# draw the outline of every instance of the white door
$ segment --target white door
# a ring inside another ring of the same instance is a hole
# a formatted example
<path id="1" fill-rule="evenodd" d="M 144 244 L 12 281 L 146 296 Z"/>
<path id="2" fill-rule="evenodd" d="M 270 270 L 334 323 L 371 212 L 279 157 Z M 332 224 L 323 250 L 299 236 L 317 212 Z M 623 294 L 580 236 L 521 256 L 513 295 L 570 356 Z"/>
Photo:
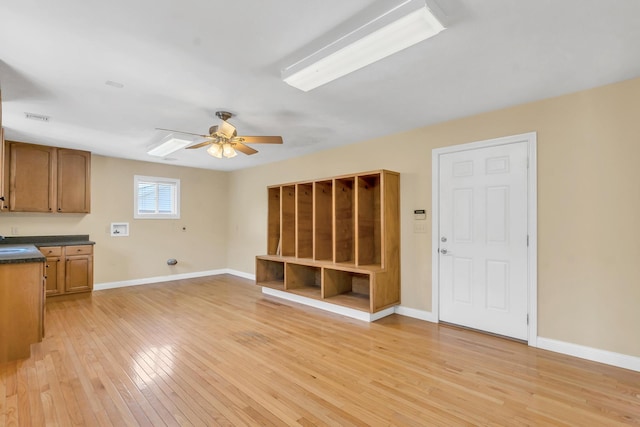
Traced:
<path id="1" fill-rule="evenodd" d="M 528 339 L 527 314 L 528 310 L 527 231 L 528 196 L 527 167 L 528 148 L 526 141 L 489 147 L 472 149 L 444 154 L 439 156 L 439 295 L 440 320 L 519 339 Z"/>

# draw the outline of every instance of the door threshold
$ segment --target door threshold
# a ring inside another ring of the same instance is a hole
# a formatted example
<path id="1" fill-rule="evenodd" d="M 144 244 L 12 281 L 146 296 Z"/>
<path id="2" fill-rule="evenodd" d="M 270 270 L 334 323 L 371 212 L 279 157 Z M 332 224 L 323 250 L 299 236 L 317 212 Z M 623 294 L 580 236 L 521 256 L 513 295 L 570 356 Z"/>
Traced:
<path id="1" fill-rule="evenodd" d="M 487 331 L 482 330 L 460 325 L 439 320 L 438 322 L 442 325 L 449 327 L 466 330 L 483 334 L 484 335 L 488 335 L 499 338 L 505 339 L 523 344 L 528 345 L 528 341 L 526 340 L 516 338 L 498 334 Z"/>

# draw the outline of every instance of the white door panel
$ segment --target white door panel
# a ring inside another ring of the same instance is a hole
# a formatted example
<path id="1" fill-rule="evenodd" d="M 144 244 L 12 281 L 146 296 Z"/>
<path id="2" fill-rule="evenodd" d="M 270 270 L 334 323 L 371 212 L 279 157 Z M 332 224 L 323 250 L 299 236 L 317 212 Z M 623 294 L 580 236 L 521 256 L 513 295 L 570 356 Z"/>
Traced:
<path id="1" fill-rule="evenodd" d="M 439 307 L 441 320 L 516 338 L 527 339 L 528 334 L 527 321 L 528 302 L 527 293 L 527 187 L 527 142 L 515 143 L 443 154 L 439 158 L 439 196 L 440 217 L 439 231 L 440 245 L 439 268 Z"/>

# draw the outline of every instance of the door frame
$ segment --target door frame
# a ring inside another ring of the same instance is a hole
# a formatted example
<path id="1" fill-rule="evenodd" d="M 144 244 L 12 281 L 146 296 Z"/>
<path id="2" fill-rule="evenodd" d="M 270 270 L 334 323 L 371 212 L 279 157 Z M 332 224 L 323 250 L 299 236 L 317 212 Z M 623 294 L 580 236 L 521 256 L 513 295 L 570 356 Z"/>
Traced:
<path id="1" fill-rule="evenodd" d="M 526 142 L 528 147 L 527 200 L 528 219 L 527 223 L 528 235 L 527 268 L 528 281 L 527 285 L 528 327 L 528 345 L 537 347 L 537 156 L 537 132 L 530 132 L 521 134 L 433 149 L 432 154 L 432 314 L 435 322 L 439 323 L 439 225 L 440 197 L 439 193 L 440 185 L 439 172 L 440 156 L 446 154 L 462 151 L 472 150 L 516 143 Z"/>

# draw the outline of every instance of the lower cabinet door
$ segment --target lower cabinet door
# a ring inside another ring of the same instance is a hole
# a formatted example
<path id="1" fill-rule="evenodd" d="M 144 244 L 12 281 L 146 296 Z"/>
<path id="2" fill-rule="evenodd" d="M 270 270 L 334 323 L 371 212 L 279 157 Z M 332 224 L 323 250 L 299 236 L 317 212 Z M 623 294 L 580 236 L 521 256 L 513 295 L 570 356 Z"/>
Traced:
<path id="1" fill-rule="evenodd" d="M 64 267 L 60 257 L 47 257 L 46 261 L 45 276 L 45 291 L 47 296 L 60 294 L 64 292 Z"/>
<path id="2" fill-rule="evenodd" d="M 82 255 L 78 255 L 76 256 L 67 256 L 65 263 L 65 292 L 80 292 L 91 291 L 93 283 L 92 260 L 92 256 Z"/>

